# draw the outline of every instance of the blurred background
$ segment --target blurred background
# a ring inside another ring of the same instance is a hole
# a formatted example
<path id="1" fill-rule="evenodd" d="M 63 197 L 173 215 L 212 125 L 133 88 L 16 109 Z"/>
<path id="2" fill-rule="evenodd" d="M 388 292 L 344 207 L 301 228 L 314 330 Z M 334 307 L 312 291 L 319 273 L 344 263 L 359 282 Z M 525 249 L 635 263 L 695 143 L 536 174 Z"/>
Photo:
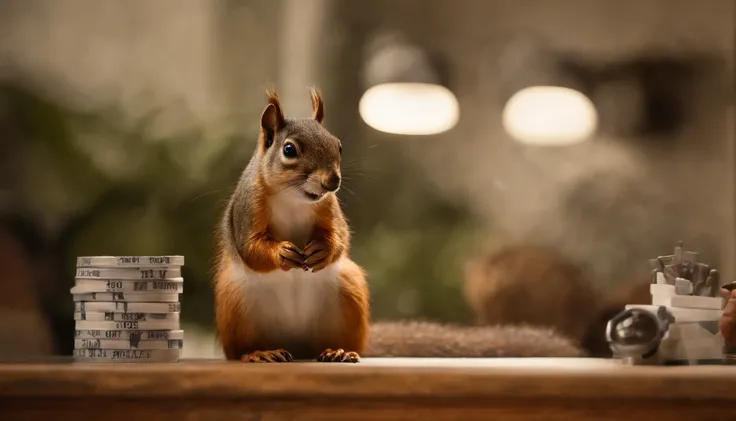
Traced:
<path id="1" fill-rule="evenodd" d="M 722 272 L 724 282 L 734 277 L 734 47 L 734 0 L 689 0 L 400 0 L 1 0 L 0 9 L 0 348 L 6 354 L 69 354 L 73 346 L 72 287 L 76 255 L 185 255 L 182 315 L 186 335 L 184 356 L 216 356 L 209 272 L 214 224 L 254 148 L 267 86 L 278 88 L 287 116 L 308 116 L 311 110 L 307 86 L 314 84 L 324 92 L 327 128 L 343 141 L 345 183 L 339 194 L 354 233 L 352 256 L 369 274 L 375 320 L 419 319 L 458 323 L 549 323 L 583 342 L 593 320 L 626 303 L 647 300 L 648 258 L 671 253 L 677 240 Z"/>

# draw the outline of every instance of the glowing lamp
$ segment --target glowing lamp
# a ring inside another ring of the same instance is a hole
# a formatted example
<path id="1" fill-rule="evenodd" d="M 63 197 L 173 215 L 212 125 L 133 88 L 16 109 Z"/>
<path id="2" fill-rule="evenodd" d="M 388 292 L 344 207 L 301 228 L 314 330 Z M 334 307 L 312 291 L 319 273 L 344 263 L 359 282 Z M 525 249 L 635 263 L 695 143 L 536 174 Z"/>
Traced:
<path id="1" fill-rule="evenodd" d="M 522 89 L 511 96 L 504 106 L 502 117 L 502 124 L 507 133 L 519 142 L 538 145 L 570 145 L 580 143 L 587 140 L 596 130 L 598 123 L 598 116 L 596 108 L 590 99 L 581 92 L 570 88 L 554 86 L 533 86 Z"/>
<path id="2" fill-rule="evenodd" d="M 550 48 L 543 39 L 534 34 L 514 40 L 500 56 L 499 81 L 503 103 L 502 120 L 503 127 L 510 137 L 521 143 L 543 146 L 564 146 L 578 144 L 592 138 L 599 126 L 599 112 L 590 97 L 591 87 L 591 76 L 581 66 Z"/>
<path id="3" fill-rule="evenodd" d="M 395 34 L 385 34 L 376 38 L 369 47 L 363 76 L 366 88 L 359 102 L 359 113 L 364 122 L 369 126 L 381 132 L 404 135 L 430 135 L 444 132 L 454 127 L 459 119 L 459 105 L 455 96 L 448 87 L 446 74 L 440 60 Z"/>

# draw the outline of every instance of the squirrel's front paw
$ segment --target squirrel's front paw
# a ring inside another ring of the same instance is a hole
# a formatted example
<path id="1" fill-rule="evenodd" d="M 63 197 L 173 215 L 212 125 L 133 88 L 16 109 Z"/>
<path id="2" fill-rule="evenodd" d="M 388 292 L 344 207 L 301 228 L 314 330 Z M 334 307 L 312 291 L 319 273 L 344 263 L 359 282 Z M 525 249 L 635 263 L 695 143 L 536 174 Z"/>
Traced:
<path id="1" fill-rule="evenodd" d="M 297 268 L 302 268 L 304 265 L 304 257 L 298 248 L 293 244 L 289 242 L 281 242 L 279 246 L 279 254 L 281 269 L 286 270 Z"/>
<path id="2" fill-rule="evenodd" d="M 305 248 L 303 253 L 305 257 L 303 266 L 305 270 L 312 269 L 312 272 L 316 272 L 323 269 L 327 266 L 330 253 L 328 245 L 325 242 L 316 240 L 309 243 Z"/>
<path id="3" fill-rule="evenodd" d="M 291 354 L 287 351 L 282 349 L 267 351 L 256 351 L 242 356 L 241 361 L 249 363 L 270 363 L 289 362 L 293 362 L 294 360 Z"/>
<path id="4" fill-rule="evenodd" d="M 360 358 L 358 353 L 351 351 L 347 352 L 342 349 L 333 350 L 331 349 L 327 349 L 318 356 L 317 359 L 318 362 L 344 362 L 355 363 L 359 362 Z"/>

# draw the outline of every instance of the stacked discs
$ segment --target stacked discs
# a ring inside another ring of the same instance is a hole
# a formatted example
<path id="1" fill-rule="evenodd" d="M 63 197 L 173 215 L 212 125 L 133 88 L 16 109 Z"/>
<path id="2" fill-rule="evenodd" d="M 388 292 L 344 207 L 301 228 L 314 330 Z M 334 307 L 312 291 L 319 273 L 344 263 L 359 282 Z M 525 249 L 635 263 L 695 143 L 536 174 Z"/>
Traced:
<path id="1" fill-rule="evenodd" d="M 75 285 L 71 290 L 74 302 L 75 338 L 74 361 L 95 362 L 178 362 L 183 342 L 183 332 L 180 328 L 180 308 L 179 296 L 183 291 L 183 280 L 180 269 L 184 264 L 184 256 L 99 256 L 95 257 L 77 257 Z"/>

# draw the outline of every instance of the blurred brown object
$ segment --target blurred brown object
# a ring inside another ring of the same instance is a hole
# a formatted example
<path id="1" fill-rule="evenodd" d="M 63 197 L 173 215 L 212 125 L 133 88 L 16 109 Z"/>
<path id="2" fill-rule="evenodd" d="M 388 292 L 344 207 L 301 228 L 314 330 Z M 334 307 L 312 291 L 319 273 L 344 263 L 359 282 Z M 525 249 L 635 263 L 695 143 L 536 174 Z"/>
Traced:
<path id="1" fill-rule="evenodd" d="M 726 343 L 731 347 L 736 347 L 736 289 L 726 288 L 721 288 L 721 297 L 728 298 L 722 315 L 719 322 L 719 329 Z"/>
<path id="2" fill-rule="evenodd" d="M 612 295 L 604 301 L 606 306 L 621 308 L 628 304 L 650 304 L 652 299 L 650 289 L 651 282 L 649 274 L 642 276 L 635 281 L 627 283 L 611 289 Z"/>
<path id="3" fill-rule="evenodd" d="M 548 247 L 529 245 L 507 247 L 493 253 L 487 254 L 467 264 L 465 275 L 464 294 L 476 316 L 477 323 L 481 325 L 498 325 L 521 324 L 551 328 L 581 345 L 590 328 L 590 324 L 600 312 L 600 299 L 594 287 L 584 275 L 582 269 L 557 251 Z"/>
<path id="4" fill-rule="evenodd" d="M 580 348 L 567 337 L 560 336 L 554 329 L 540 327 L 507 325 L 493 326 L 465 326 L 449 324 L 441 324 L 422 321 L 395 321 L 393 322 L 381 322 L 372 324 L 368 349 L 361 355 L 368 357 L 451 358 L 493 358 L 504 357 L 508 358 L 539 357 L 549 358 L 580 357 L 582 353 Z"/>
<path id="5" fill-rule="evenodd" d="M 0 278 L 0 358 L 21 358 L 35 356 L 50 355 L 54 353 L 54 347 L 51 330 L 39 303 L 34 276 L 33 261 L 24 248 L 22 242 L 10 232 L 7 226 L 0 225 Z"/>

